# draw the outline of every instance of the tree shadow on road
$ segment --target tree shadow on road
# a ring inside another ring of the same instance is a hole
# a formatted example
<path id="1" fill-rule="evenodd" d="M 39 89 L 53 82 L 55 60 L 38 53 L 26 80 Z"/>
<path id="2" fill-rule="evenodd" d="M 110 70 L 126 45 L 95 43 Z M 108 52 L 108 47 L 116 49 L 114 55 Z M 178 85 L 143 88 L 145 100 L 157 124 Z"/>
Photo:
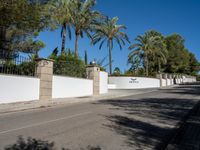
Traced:
<path id="1" fill-rule="evenodd" d="M 45 141 L 43 140 L 37 139 L 30 137 L 26 139 L 25 139 L 21 136 L 19 136 L 17 142 L 11 145 L 5 147 L 5 150 L 56 150 L 56 148 L 54 142 Z M 99 147 L 94 147 L 88 146 L 86 149 L 82 148 L 79 150 L 101 150 L 101 148 Z M 62 148 L 62 150 L 72 150 L 67 148 L 66 148 Z"/>
<path id="2" fill-rule="evenodd" d="M 181 85 L 183 86 L 179 86 L 175 88 L 168 89 L 168 92 L 175 93 L 173 94 L 178 94 L 191 95 L 200 96 L 200 85 L 191 85 L 187 86 L 185 85 Z"/>
<path id="3" fill-rule="evenodd" d="M 162 135 L 168 133 L 170 129 L 168 128 L 164 128 L 145 122 L 141 121 L 131 118 L 123 116 L 119 116 L 117 115 L 115 116 L 110 116 L 106 118 L 113 123 L 111 124 L 113 125 L 104 125 L 107 127 L 113 130 L 114 129 L 117 133 L 127 137 L 127 141 L 126 142 L 130 147 L 135 146 L 138 148 L 136 149 L 141 149 L 154 148 L 154 145 L 157 144 L 162 137 Z"/>
<path id="4" fill-rule="evenodd" d="M 126 142 L 130 147 L 134 146 L 138 149 L 163 149 L 172 137 L 175 131 L 174 127 L 180 122 L 193 107 L 197 102 L 197 101 L 187 98 L 183 99 L 178 97 L 174 98 L 158 98 L 155 92 L 155 96 L 151 96 L 150 98 L 144 98 L 142 96 L 135 98 L 121 98 L 117 99 L 100 101 L 98 104 L 109 105 L 112 110 L 120 111 L 120 114 L 103 116 L 108 120 L 109 120 L 109 124 L 104 124 L 104 126 L 117 133 L 126 137 Z M 196 89 L 181 89 L 176 88 L 171 90 L 162 90 L 161 92 L 166 95 L 167 94 L 180 94 L 175 92 L 182 92 L 185 94 L 190 94 L 194 95 L 198 93 Z"/>

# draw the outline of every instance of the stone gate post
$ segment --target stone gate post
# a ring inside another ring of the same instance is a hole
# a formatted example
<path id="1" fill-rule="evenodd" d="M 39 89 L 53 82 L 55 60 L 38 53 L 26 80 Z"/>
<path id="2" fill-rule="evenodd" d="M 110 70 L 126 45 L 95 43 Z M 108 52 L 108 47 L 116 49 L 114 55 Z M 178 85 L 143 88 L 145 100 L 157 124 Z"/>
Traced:
<path id="1" fill-rule="evenodd" d="M 40 93 L 39 91 L 40 95 L 39 96 L 40 100 L 52 100 L 52 88 L 53 72 L 53 60 L 40 58 L 36 60 L 37 66 L 36 71 L 36 75 L 39 79 L 40 77 Z"/>
<path id="2" fill-rule="evenodd" d="M 93 80 L 93 95 L 99 95 L 100 93 L 100 68 L 94 65 L 89 65 L 86 69 L 87 78 Z"/>

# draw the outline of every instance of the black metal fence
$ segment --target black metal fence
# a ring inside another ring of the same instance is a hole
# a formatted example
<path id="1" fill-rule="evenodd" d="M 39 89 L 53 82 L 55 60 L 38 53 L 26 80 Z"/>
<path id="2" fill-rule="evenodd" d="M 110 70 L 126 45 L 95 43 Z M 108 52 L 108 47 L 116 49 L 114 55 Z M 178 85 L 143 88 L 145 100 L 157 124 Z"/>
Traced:
<path id="1" fill-rule="evenodd" d="M 12 52 L 8 52 L 2 51 L 0 49 L 0 73 L 5 74 L 21 75 L 30 76 L 34 76 L 35 74 L 36 64 L 34 58 L 22 56 L 17 53 Z"/>

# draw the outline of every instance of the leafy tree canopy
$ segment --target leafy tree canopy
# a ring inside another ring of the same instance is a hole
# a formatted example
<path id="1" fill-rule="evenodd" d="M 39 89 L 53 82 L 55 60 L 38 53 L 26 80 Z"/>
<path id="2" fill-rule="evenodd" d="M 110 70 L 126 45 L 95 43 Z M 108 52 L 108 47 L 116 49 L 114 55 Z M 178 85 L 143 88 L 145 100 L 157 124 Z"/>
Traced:
<path id="1" fill-rule="evenodd" d="M 142 64 L 146 72 L 146 76 L 150 75 L 149 74 L 149 70 L 151 74 L 151 69 L 154 69 L 154 71 L 159 71 L 161 70 L 160 67 L 161 64 L 166 63 L 166 56 L 167 52 L 165 43 L 164 42 L 164 38 L 161 33 L 158 32 L 154 30 L 149 30 L 151 31 L 147 31 L 144 35 L 138 35 L 136 39 L 135 38 L 136 43 L 131 45 L 129 48 L 131 51 L 128 57 L 128 63 L 132 64 L 131 65 L 131 69 L 133 69 L 137 72 L 139 70 L 137 70 L 141 65 Z"/>
<path id="2" fill-rule="evenodd" d="M 135 44 L 131 45 L 129 49 L 132 50 L 130 54 L 128 59 L 128 63 L 132 65 L 128 73 L 132 72 L 132 74 L 137 75 L 135 74 L 142 75 L 142 73 L 144 73 L 145 72 L 140 69 L 146 70 L 144 71 L 149 72 L 149 75 L 152 76 L 159 72 L 174 73 L 179 73 L 191 75 L 197 75 L 198 72 L 200 68 L 199 63 L 194 54 L 191 53 L 185 46 L 185 40 L 178 34 L 173 34 L 169 36 L 165 37 L 160 33 L 154 30 L 146 32 L 144 36 L 137 36 L 136 41 L 138 42 Z"/>
<path id="3" fill-rule="evenodd" d="M 197 73 L 199 69 L 199 64 L 194 54 L 193 54 L 187 50 L 184 44 L 185 41 L 180 35 L 176 34 L 172 34 L 174 35 L 167 36 L 165 39 L 167 47 L 168 53 L 167 62 L 167 66 L 166 64 L 164 72 L 174 73 L 178 73 L 193 74 L 197 74 Z"/>
<path id="4" fill-rule="evenodd" d="M 12 51 L 17 52 L 19 51 L 29 53 L 37 53 L 38 50 L 44 47 L 44 44 L 40 41 L 35 41 L 34 38 L 38 36 L 39 32 L 49 27 L 50 17 L 50 16 L 46 8 L 48 4 L 48 0 L 9 0 L 11 1 L 0 0 L 0 47 L 1 51 Z"/>

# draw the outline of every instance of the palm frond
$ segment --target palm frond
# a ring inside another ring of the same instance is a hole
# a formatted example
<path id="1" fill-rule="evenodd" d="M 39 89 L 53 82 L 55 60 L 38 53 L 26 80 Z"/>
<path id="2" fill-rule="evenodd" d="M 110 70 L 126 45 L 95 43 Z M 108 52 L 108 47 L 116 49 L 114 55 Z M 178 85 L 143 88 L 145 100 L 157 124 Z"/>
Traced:
<path id="1" fill-rule="evenodd" d="M 101 49 L 106 40 L 106 39 L 107 38 L 103 39 L 99 47 L 99 49 Z"/>

